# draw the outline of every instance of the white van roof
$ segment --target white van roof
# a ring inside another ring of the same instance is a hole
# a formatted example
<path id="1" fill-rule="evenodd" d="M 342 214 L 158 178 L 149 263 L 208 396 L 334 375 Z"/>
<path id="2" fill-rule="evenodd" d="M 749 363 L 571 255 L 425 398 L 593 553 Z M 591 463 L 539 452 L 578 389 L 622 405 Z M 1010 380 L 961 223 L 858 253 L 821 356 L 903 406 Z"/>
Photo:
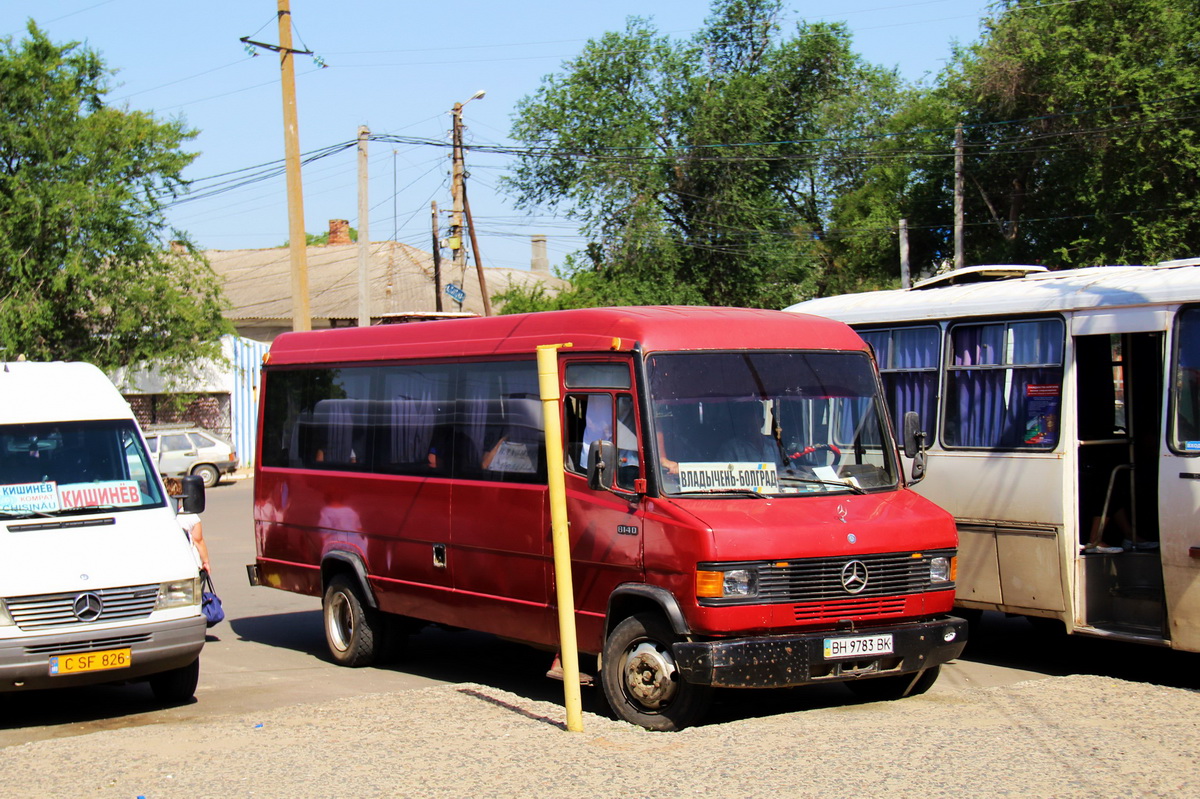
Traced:
<path id="1" fill-rule="evenodd" d="M 91 364 L 78 362 L 8 362 L 0 365 L 0 424 L 101 419 L 128 419 L 133 415 L 130 406 L 100 369 Z"/>

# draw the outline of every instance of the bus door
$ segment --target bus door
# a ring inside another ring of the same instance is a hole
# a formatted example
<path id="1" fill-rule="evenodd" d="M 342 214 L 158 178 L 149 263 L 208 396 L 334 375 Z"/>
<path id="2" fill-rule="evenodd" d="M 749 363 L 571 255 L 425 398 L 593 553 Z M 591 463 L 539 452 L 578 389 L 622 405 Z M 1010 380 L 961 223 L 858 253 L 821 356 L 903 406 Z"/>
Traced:
<path id="1" fill-rule="evenodd" d="M 1200 652 L 1200 525 L 1197 521 L 1200 516 L 1200 307 L 1192 306 L 1180 310 L 1175 320 L 1170 367 L 1169 415 L 1159 477 L 1161 552 L 1172 645 L 1176 648 Z"/>
<path id="2" fill-rule="evenodd" d="M 1160 640 L 1167 638 L 1162 570 L 1159 552 L 1158 479 L 1163 377 L 1163 332 L 1109 332 L 1075 336 L 1078 455 L 1078 510 L 1079 549 L 1076 624 L 1102 631 Z"/>
<path id="3" fill-rule="evenodd" d="M 604 361 L 566 361 L 564 372 L 564 430 L 567 507 L 574 572 L 573 577 L 579 638 L 581 642 L 603 641 L 605 615 L 612 592 L 622 583 L 643 582 L 643 504 L 636 490 L 645 477 L 639 431 L 639 416 L 632 388 L 632 364 L 628 359 Z M 589 455 L 598 440 L 614 442 L 618 463 L 611 471 L 608 489 L 589 489 L 586 475 Z"/>

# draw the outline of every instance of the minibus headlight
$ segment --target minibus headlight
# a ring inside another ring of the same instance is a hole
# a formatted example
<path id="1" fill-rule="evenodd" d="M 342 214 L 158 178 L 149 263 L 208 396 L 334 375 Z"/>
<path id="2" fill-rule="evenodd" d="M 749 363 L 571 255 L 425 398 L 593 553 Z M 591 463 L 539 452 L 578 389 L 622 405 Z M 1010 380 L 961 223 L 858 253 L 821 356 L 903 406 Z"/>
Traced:
<path id="1" fill-rule="evenodd" d="M 697 571 L 696 593 L 698 597 L 715 599 L 756 596 L 758 591 L 758 575 L 756 570 L 740 568 L 720 571 Z"/>
<path id="2" fill-rule="evenodd" d="M 187 579 L 161 583 L 155 606 L 156 610 L 197 605 L 200 594 L 200 578 L 196 577 Z"/>
<path id="3" fill-rule="evenodd" d="M 932 583 L 941 583 L 951 581 L 951 559 L 947 557 L 935 557 L 930 559 L 930 578 Z"/>

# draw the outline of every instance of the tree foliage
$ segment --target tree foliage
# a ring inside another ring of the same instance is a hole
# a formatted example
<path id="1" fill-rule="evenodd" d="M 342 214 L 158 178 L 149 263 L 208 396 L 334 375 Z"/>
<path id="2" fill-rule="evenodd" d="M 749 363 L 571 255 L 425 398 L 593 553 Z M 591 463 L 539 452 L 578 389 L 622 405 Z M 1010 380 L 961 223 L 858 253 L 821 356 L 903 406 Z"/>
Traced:
<path id="1" fill-rule="evenodd" d="M 986 24 L 980 43 L 960 52 L 935 95 L 965 126 L 967 257 L 976 262 L 1034 262 L 1066 267 L 1111 263 L 1144 263 L 1190 255 L 1200 234 L 1200 147 L 1194 126 L 1200 93 L 1200 19 L 1194 3 L 1177 0 L 1113 0 L 1103 3 L 1052 4 L 1007 0 Z M 945 171 L 934 181 L 944 187 L 949 178 Z"/>
<path id="2" fill-rule="evenodd" d="M 555 306 L 661 302 L 737 305 L 780 305 L 790 301 L 836 260 L 825 243 L 833 190 L 850 178 L 830 162 L 838 149 L 826 139 L 831 126 L 869 124 L 890 113 L 897 79 L 890 73 L 865 66 L 851 51 L 849 37 L 842 25 L 800 25 L 787 37 L 779 33 L 779 0 L 717 0 L 704 29 L 691 39 L 676 42 L 659 34 L 646 19 L 630 19 L 625 30 L 595 40 L 518 107 L 513 135 L 531 148 L 507 183 L 521 206 L 551 206 L 578 220 L 592 243 L 567 263 L 575 289 L 554 301 Z"/>
<path id="3" fill-rule="evenodd" d="M 218 336 L 231 329 L 223 319 L 218 281 L 182 233 L 167 230 L 162 207 L 185 186 L 180 173 L 195 157 L 179 148 L 196 135 L 179 121 L 161 122 L 146 113 L 111 108 L 104 103 L 110 74 L 97 53 L 77 44 L 56 45 L 31 22 L 26 40 L 0 39 L 0 342 L 9 358 L 86 360 L 108 370 L 133 363 L 155 363 L 169 372 L 194 358 L 219 354 Z"/>
<path id="4" fill-rule="evenodd" d="M 777 0 L 716 0 L 704 30 L 684 42 L 661 36 L 647 20 L 630 19 L 625 30 L 593 41 L 519 106 L 513 134 L 530 148 L 507 184 L 520 204 L 553 208 L 579 221 L 590 243 L 565 264 L 575 289 L 557 297 L 517 291 L 508 309 L 619 303 L 679 302 L 779 306 L 808 297 L 898 284 L 898 221 L 906 218 L 913 272 L 927 272 L 953 258 L 955 124 L 964 125 L 965 263 L 1043 263 L 1060 268 L 1107 263 L 1148 263 L 1193 255 L 1200 232 L 1200 148 L 1195 123 L 1200 86 L 1200 15 L 1188 0 L 1113 0 L 1103 3 L 1045 3 L 1040 0 L 997 0 L 976 44 L 954 50 L 950 66 L 930 85 L 906 85 L 891 71 L 862 62 L 841 26 L 800 24 L 786 36 L 779 28 Z"/>

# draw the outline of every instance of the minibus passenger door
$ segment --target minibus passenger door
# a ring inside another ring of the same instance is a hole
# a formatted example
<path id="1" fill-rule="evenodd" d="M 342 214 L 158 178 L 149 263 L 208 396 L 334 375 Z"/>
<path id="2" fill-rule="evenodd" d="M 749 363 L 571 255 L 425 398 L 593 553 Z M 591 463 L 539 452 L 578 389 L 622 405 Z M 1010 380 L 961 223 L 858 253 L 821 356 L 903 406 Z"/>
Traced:
<path id="1" fill-rule="evenodd" d="M 1200 306 L 1180 309 L 1175 322 L 1170 356 L 1169 413 L 1158 476 L 1160 543 L 1168 616 L 1169 637 L 1174 648 L 1200 652 L 1200 553 L 1200 527 L 1196 521 L 1200 514 Z"/>

